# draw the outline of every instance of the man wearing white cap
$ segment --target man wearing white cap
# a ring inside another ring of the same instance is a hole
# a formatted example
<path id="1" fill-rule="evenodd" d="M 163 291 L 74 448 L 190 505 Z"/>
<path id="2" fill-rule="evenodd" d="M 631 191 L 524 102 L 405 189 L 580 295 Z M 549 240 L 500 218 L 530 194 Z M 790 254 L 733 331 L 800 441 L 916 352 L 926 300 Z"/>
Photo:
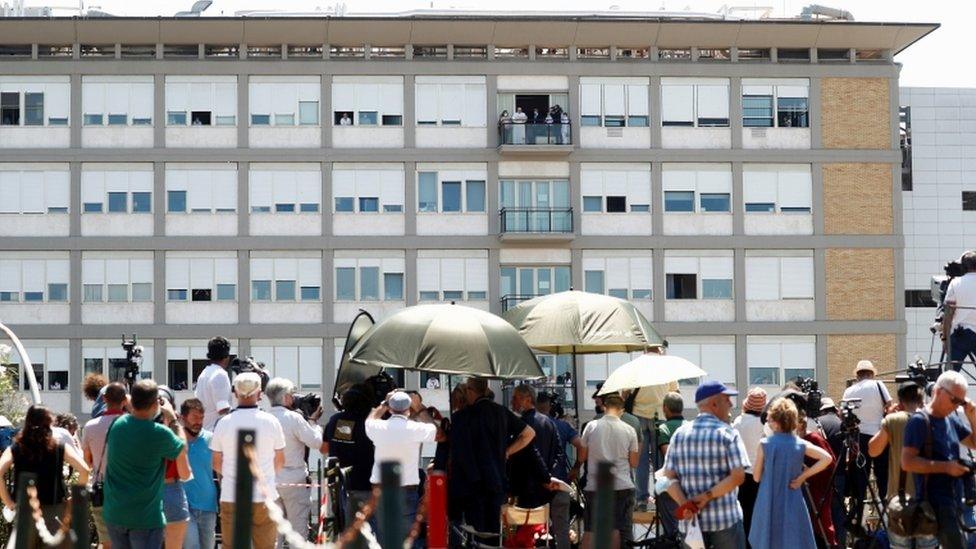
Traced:
<path id="1" fill-rule="evenodd" d="M 888 390 L 883 383 L 874 378 L 877 372 L 871 360 L 860 360 L 853 371 L 857 381 L 844 391 L 843 400 L 860 399 L 860 407 L 853 411 L 859 419 L 860 447 L 865 455 L 871 438 L 879 431 L 887 409 L 892 400 Z M 863 500 L 867 490 L 867 482 L 872 469 L 876 478 L 880 497 L 884 500 L 887 494 L 888 451 L 886 449 L 881 455 L 868 459 L 863 466 L 856 469 L 853 477 L 847 480 L 853 483 L 854 494 Z"/>
<path id="2" fill-rule="evenodd" d="M 284 449 L 286 444 L 281 425 L 274 416 L 257 408 L 261 393 L 261 379 L 256 373 L 246 372 L 236 376 L 233 382 L 233 388 L 238 400 L 238 407 L 218 420 L 210 443 L 213 454 L 213 468 L 221 475 L 220 514 L 223 547 L 233 547 L 233 523 L 235 500 L 238 436 L 240 430 L 255 430 L 255 461 L 263 482 L 259 485 L 255 478 L 252 501 L 252 542 L 254 549 L 274 549 L 276 541 L 276 528 L 270 519 L 264 502 L 277 500 L 276 473 L 285 463 Z"/>

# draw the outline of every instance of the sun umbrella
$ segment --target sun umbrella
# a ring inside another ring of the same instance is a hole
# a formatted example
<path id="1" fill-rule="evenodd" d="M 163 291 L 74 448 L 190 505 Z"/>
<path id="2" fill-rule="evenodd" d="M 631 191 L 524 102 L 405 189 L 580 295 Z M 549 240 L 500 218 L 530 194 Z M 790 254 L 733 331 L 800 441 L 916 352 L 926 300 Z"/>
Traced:
<path id="1" fill-rule="evenodd" d="M 707 376 L 706 372 L 686 359 L 677 356 L 654 353 L 647 353 L 623 365 L 610 374 L 599 391 L 600 395 L 618 391 L 667 384 L 679 380 Z"/>
<path id="2" fill-rule="evenodd" d="M 505 312 L 502 316 L 515 327 L 529 346 L 536 350 L 556 354 L 573 354 L 573 380 L 576 385 L 575 402 L 577 417 L 579 417 L 579 403 L 582 395 L 579 389 L 576 355 L 581 354 L 599 354 L 617 352 L 645 351 L 663 345 L 663 341 L 640 311 L 628 301 L 606 295 L 575 291 L 566 291 L 529 300 Z"/>
<path id="3" fill-rule="evenodd" d="M 531 379 L 545 376 L 535 356 L 515 329 L 501 318 L 485 311 L 458 305 L 439 304 L 413 306 L 398 312 L 376 325 L 359 339 L 349 354 L 349 366 L 364 366 L 370 368 L 398 368 L 435 373 L 505 379 Z"/>

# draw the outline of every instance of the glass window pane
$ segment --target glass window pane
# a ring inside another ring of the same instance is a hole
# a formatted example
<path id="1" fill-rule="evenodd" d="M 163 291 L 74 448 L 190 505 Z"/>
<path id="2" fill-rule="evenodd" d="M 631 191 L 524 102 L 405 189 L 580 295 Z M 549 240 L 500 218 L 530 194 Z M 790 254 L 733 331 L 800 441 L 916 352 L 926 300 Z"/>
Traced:
<path id="1" fill-rule="evenodd" d="M 109 114 L 108 119 L 108 125 L 127 125 L 128 121 L 128 118 L 126 114 Z"/>
<path id="2" fill-rule="evenodd" d="M 83 204 L 83 211 L 86 213 L 101 213 L 103 208 L 103 203 L 87 203 L 87 202 Z"/>
<path id="3" fill-rule="evenodd" d="M 335 212 L 354 212 L 354 201 L 353 197 L 335 197 Z"/>
<path id="4" fill-rule="evenodd" d="M 83 302 L 100 302 L 103 300 L 102 295 L 102 290 L 103 286 L 99 284 L 85 284 L 83 287 Z"/>
<path id="5" fill-rule="evenodd" d="M 355 268 L 349 267 L 338 267 L 336 270 L 336 300 L 355 301 Z"/>
<path id="6" fill-rule="evenodd" d="M 694 191 L 665 191 L 665 212 L 694 212 Z"/>
<path id="7" fill-rule="evenodd" d="M 48 291 L 49 301 L 67 301 L 68 297 L 67 293 L 67 284 L 61 283 L 52 283 L 48 285 Z"/>
<path id="8" fill-rule="evenodd" d="M 778 127 L 791 127 L 804 128 L 809 126 L 808 117 L 808 113 L 807 98 L 794 98 L 778 97 L 777 121 Z"/>
<path id="9" fill-rule="evenodd" d="M 584 287 L 586 292 L 601 294 L 603 294 L 605 289 L 604 282 L 604 271 L 588 270 L 584 272 Z"/>
<path id="10" fill-rule="evenodd" d="M 132 192 L 132 213 L 151 213 L 151 192 Z"/>
<path id="11" fill-rule="evenodd" d="M 264 114 L 251 114 L 251 126 L 265 126 L 270 124 L 270 115 Z"/>
<path id="12" fill-rule="evenodd" d="M 275 205 L 275 211 L 279 213 L 289 213 L 295 211 L 295 204 L 291 203 L 279 203 Z"/>
<path id="13" fill-rule="evenodd" d="M 485 212 L 485 181 L 466 181 L 466 212 Z"/>
<path id="14" fill-rule="evenodd" d="M 300 206 L 300 212 L 305 213 L 315 213 L 319 212 L 319 204 L 315 203 L 301 203 Z"/>
<path id="15" fill-rule="evenodd" d="M 25 92 L 25 119 L 24 124 L 28 126 L 40 126 L 44 124 L 44 93 L 39 93 Z"/>
<path id="16" fill-rule="evenodd" d="M 360 300 L 365 301 L 378 301 L 380 297 L 379 294 L 379 267 L 360 267 Z"/>
<path id="17" fill-rule="evenodd" d="M 301 101 L 299 104 L 299 120 L 301 125 L 319 125 L 319 118 L 318 101 Z"/>
<path id="18" fill-rule="evenodd" d="M 87 126 L 96 125 L 103 125 L 104 117 L 102 114 L 83 114 L 83 125 Z"/>
<path id="19" fill-rule="evenodd" d="M 24 302 L 39 302 L 43 301 L 43 292 L 24 292 Z"/>
<path id="20" fill-rule="evenodd" d="M 382 126 L 402 126 L 402 115 L 382 115 Z"/>
<path id="21" fill-rule="evenodd" d="M 167 114 L 167 125 L 174 126 L 185 126 L 187 123 L 187 117 L 185 112 L 179 111 L 168 111 Z"/>
<path id="22" fill-rule="evenodd" d="M 437 172 L 420 172 L 418 176 L 418 212 L 437 212 L 438 208 L 437 191 Z"/>
<path id="23" fill-rule="evenodd" d="M 702 299 L 732 299 L 732 280 L 724 279 L 719 280 L 711 279 L 702 279 Z"/>
<path id="24" fill-rule="evenodd" d="M 128 301 L 128 284 L 108 284 L 108 302 L 124 302 Z"/>
<path id="25" fill-rule="evenodd" d="M 651 289 L 631 289 L 632 299 L 651 299 L 652 293 Z"/>
<path id="26" fill-rule="evenodd" d="M 378 125 L 378 113 L 375 111 L 360 111 L 358 114 L 358 125 Z"/>
<path id="27" fill-rule="evenodd" d="M 191 301 L 197 302 L 212 301 L 212 288 L 195 288 L 191 290 L 190 295 Z"/>
<path id="28" fill-rule="evenodd" d="M 403 299 L 403 278 L 405 276 L 401 273 L 384 273 L 384 299 L 388 301 L 398 301 Z"/>
<path id="29" fill-rule="evenodd" d="M 167 194 L 168 202 L 167 211 L 171 213 L 186 213 L 186 191 L 168 191 Z"/>
<path id="30" fill-rule="evenodd" d="M 615 289 L 609 289 L 607 293 L 610 296 L 626 300 L 628 297 L 628 289 L 617 288 Z"/>
<path id="31" fill-rule="evenodd" d="M 19 301 L 19 292 L 0 291 L 0 302 L 15 302 Z"/>
<path id="32" fill-rule="evenodd" d="M 296 298 L 296 282 L 292 280 L 277 280 L 275 283 L 275 301 L 294 301 Z"/>
<path id="33" fill-rule="evenodd" d="M 467 299 L 471 301 L 478 300 L 487 300 L 487 292 L 483 291 L 469 291 L 467 294 Z"/>
<path id="34" fill-rule="evenodd" d="M 294 114 L 275 114 L 275 126 L 294 126 Z"/>
<path id="35" fill-rule="evenodd" d="M 252 301 L 271 301 L 271 281 L 267 280 L 254 280 L 252 283 Z"/>
<path id="36" fill-rule="evenodd" d="M 581 125 L 585 127 L 592 127 L 601 125 L 601 117 L 596 115 L 585 115 L 581 117 Z"/>
<path id="37" fill-rule="evenodd" d="M 571 278 L 570 267 L 567 266 L 563 267 L 553 267 L 554 275 L 554 292 L 558 292 L 569 291 L 571 284 Z"/>
<path id="38" fill-rule="evenodd" d="M 127 213 L 127 192 L 108 192 L 108 211 L 111 213 Z"/>
<path id="39" fill-rule="evenodd" d="M 436 301 L 440 299 L 440 295 L 439 292 L 433 291 L 419 291 L 419 301 Z"/>
<path id="40" fill-rule="evenodd" d="M 626 212 L 626 196 L 606 196 L 606 211 L 609 213 L 622 213 Z"/>
<path id="41" fill-rule="evenodd" d="M 11 125 L 16 126 L 20 125 L 20 94 L 17 92 L 4 92 L 0 94 L 0 125 Z"/>
<path id="42" fill-rule="evenodd" d="M 316 286 L 304 286 L 300 288 L 301 301 L 318 301 L 321 299 L 320 292 L 320 287 Z"/>
<path id="43" fill-rule="evenodd" d="M 187 289 L 167 289 L 167 300 L 172 301 L 186 301 L 187 297 Z"/>
<path id="44" fill-rule="evenodd" d="M 377 197 L 360 197 L 359 200 L 359 212 L 378 212 L 379 206 L 379 202 Z"/>
<path id="45" fill-rule="evenodd" d="M 649 124 L 649 118 L 646 116 L 629 116 L 627 121 L 627 125 L 631 127 L 647 127 Z"/>
<path id="46" fill-rule="evenodd" d="M 774 203 L 745 203 L 745 211 L 753 213 L 758 212 L 765 212 L 770 213 L 774 212 L 775 208 Z"/>
<path id="47" fill-rule="evenodd" d="M 442 212 L 461 212 L 461 182 L 442 182 Z"/>
<path id="48" fill-rule="evenodd" d="M 602 212 L 603 201 L 601 196 L 583 196 L 583 212 Z"/>
<path id="49" fill-rule="evenodd" d="M 748 370 L 749 372 L 749 385 L 780 385 L 778 368 L 763 367 L 759 368 L 750 367 Z"/>
<path id="50" fill-rule="evenodd" d="M 463 300 L 463 291 L 444 291 L 444 301 L 459 301 Z"/>
<path id="51" fill-rule="evenodd" d="M 132 283 L 132 302 L 143 302 L 152 301 L 152 283 Z"/>
<path id="52" fill-rule="evenodd" d="M 727 193 L 702 193 L 700 196 L 700 207 L 702 212 L 730 212 L 730 195 Z"/>
<path id="53" fill-rule="evenodd" d="M 235 300 L 236 296 L 236 284 L 217 284 L 217 301 L 231 301 Z"/>

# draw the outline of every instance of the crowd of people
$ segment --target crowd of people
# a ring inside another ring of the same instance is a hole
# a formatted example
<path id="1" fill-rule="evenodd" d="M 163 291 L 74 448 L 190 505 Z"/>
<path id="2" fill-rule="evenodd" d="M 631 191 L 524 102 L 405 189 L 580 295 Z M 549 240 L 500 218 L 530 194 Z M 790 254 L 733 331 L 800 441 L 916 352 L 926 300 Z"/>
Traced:
<path id="1" fill-rule="evenodd" d="M 556 104 L 549 108 L 541 110 L 534 106 L 531 113 L 525 113 L 521 107 L 515 107 L 515 112 L 510 114 L 508 110 L 503 110 L 499 117 L 499 131 L 503 138 L 503 143 L 510 144 L 534 144 L 540 142 L 547 144 L 571 144 L 570 131 L 570 118 L 568 112 L 564 111 L 560 105 Z"/>
<path id="2" fill-rule="evenodd" d="M 635 515 L 654 505 L 666 540 L 699 534 L 703 546 L 716 549 L 819 548 L 852 546 L 861 513 L 852 520 L 849 509 L 872 499 L 876 483 L 880 506 L 903 490 L 925 496 L 935 510 L 938 531 L 933 535 L 887 535 L 891 547 L 966 547 L 959 477 L 970 471 L 958 462 L 962 446 L 976 448 L 976 408 L 966 397 L 967 383 L 958 371 L 943 372 L 927 397 L 923 386 L 909 381 L 898 387 L 896 405 L 869 360 L 858 362 L 843 402 L 860 404 L 842 412 L 829 397 L 811 410 L 811 394 L 792 384 L 773 397 L 757 386 L 743 395 L 741 413 L 732 416 L 736 391 L 716 381 L 703 381 L 693 393 L 697 414 L 689 421 L 676 383 L 592 396 L 596 415 L 579 429 L 553 405 L 556 397 L 523 383 L 512 387 L 508 407 L 499 403 L 485 378 L 471 378 L 452 387 L 449 419 L 425 403 L 418 392 L 399 389 L 380 395 L 370 383 L 355 384 L 341 395 L 341 409 L 320 426 L 321 406 L 308 416 L 294 409 L 295 385 L 285 378 L 264 379 L 251 371 L 229 377 L 230 344 L 219 336 L 208 342 L 209 365 L 198 378 L 194 396 L 177 403 L 171 390 L 146 379 L 127 386 L 91 375 L 84 383 L 86 396 L 94 401 L 92 417 L 80 430 L 75 419 L 35 403 L 0 458 L 0 476 L 12 472 L 13 486 L 0 482 L 0 500 L 13 511 L 18 473 L 37 474 L 36 493 L 48 531 L 56 531 L 68 492 L 61 470 L 68 466 L 77 473 L 74 482 L 91 486 L 93 518 L 99 541 L 106 549 L 213 548 L 219 530 L 223 546 L 232 546 L 237 505 L 250 505 L 252 546 L 267 549 L 285 544 L 268 504 L 276 503 L 293 530 L 308 540 L 312 503 L 307 454 L 310 449 L 335 458 L 344 470 L 343 503 L 346 524 L 353 524 L 382 480 L 381 463 L 398 463 L 403 516 L 399 531 L 405 534 L 414 526 L 429 470 L 445 471 L 448 479 L 448 516 L 453 547 L 466 537 L 489 545 L 532 546 L 535 534 L 546 532 L 556 548 L 592 547 L 598 468 L 609 462 L 612 487 L 612 548 L 633 542 Z M 255 478 L 250 502 L 238 502 L 236 481 L 239 431 L 255 431 L 252 462 Z M 509 523 L 510 509 L 548 508 L 543 524 Z M 428 464 L 421 459 L 425 443 L 437 448 Z M 580 513 L 584 526 L 581 538 L 571 525 Z M 581 489 L 583 506 L 577 504 L 574 483 Z M 369 525 L 382 536 L 382 525 L 370 519 Z M 264 397 L 270 406 L 267 412 L 258 407 Z M 413 546 L 425 546 L 422 532 Z"/>

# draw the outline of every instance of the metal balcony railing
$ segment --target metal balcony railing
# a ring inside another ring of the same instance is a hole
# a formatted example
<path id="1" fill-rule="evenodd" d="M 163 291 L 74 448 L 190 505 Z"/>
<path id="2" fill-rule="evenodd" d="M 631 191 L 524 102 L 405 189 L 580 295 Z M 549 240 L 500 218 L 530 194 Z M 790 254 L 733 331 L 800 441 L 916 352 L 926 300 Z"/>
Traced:
<path id="1" fill-rule="evenodd" d="M 530 300 L 545 294 L 506 294 L 500 299 L 502 311 L 506 311 L 522 302 Z"/>
<path id="2" fill-rule="evenodd" d="M 567 145 L 572 144 L 572 125 L 559 123 L 533 123 L 499 122 L 500 141 L 501 145 Z"/>
<path id="3" fill-rule="evenodd" d="M 572 208 L 517 208 L 505 207 L 500 210 L 500 223 L 501 233 L 573 233 Z"/>

